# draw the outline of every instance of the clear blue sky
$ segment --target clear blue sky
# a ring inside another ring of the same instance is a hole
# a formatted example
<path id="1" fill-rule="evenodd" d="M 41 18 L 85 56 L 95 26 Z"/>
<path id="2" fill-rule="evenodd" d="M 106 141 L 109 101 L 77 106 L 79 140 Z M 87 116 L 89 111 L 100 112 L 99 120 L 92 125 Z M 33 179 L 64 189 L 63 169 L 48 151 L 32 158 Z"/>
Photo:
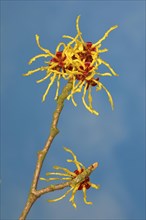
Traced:
<path id="1" fill-rule="evenodd" d="M 2 53 L 1 60 L 1 122 L 2 126 L 1 133 L 1 183 L 2 187 L 1 214 L 2 220 L 16 220 L 21 212 L 27 197 L 36 160 L 36 152 L 42 148 L 48 135 L 52 114 L 55 108 L 54 94 L 56 88 L 52 88 L 45 103 L 41 103 L 41 97 L 47 85 L 47 81 L 38 85 L 34 82 L 41 77 L 39 73 L 29 77 L 22 77 L 22 73 L 41 65 L 39 61 L 31 67 L 27 64 L 30 58 L 40 52 L 35 41 L 35 34 L 39 34 L 42 45 L 54 52 L 57 45 L 62 39 L 62 35 L 67 34 L 72 36 L 76 35 L 75 22 L 77 15 L 81 15 L 80 26 L 85 41 L 95 42 L 112 26 L 118 24 L 119 28 L 112 32 L 107 40 L 103 42 L 103 47 L 110 48 L 108 53 L 102 54 L 102 58 L 109 62 L 120 76 L 104 80 L 104 84 L 110 91 L 113 97 L 115 105 L 115 111 L 111 110 L 105 92 L 94 93 L 94 106 L 100 113 L 99 117 L 90 114 L 83 106 L 80 96 L 77 96 L 78 108 L 75 107 L 67 100 L 58 125 L 60 132 L 53 143 L 44 165 L 41 176 L 44 176 L 47 171 L 52 171 L 52 165 L 69 166 L 65 161 L 69 156 L 63 149 L 63 145 L 71 148 L 78 156 L 79 160 L 87 166 L 96 161 L 100 162 L 99 167 L 91 176 L 91 181 L 101 185 L 101 189 L 97 191 L 91 188 L 87 192 L 89 201 L 94 201 L 92 206 L 85 205 L 82 200 L 82 192 L 78 192 L 76 196 L 77 210 L 73 208 L 69 202 L 69 197 L 56 203 L 47 204 L 46 200 L 62 195 L 63 191 L 48 194 L 40 198 L 36 203 L 29 214 L 28 219 L 97 219 L 140 220 L 145 219 L 145 156 L 144 135 L 145 65 L 145 44 L 144 40 L 145 36 L 145 1 L 1 1 L 1 49 Z"/>

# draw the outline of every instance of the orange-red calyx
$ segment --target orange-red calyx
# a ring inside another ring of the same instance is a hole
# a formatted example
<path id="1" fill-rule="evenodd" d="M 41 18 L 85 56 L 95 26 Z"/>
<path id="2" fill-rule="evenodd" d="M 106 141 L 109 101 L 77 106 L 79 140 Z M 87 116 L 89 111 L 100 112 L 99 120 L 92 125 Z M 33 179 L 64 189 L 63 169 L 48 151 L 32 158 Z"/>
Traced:
<path id="1" fill-rule="evenodd" d="M 79 80 L 84 81 L 85 80 L 88 85 L 87 86 L 87 90 L 89 87 L 89 85 L 94 86 L 95 86 L 98 84 L 92 80 L 95 78 L 89 79 L 91 80 L 86 80 L 86 76 L 87 77 L 91 74 L 93 67 L 91 64 L 91 62 L 85 62 L 85 68 L 82 66 L 80 66 L 80 70 L 81 74 L 76 75 L 76 79 Z M 99 77 L 94 80 L 97 80 L 98 82 L 99 79 Z"/>
<path id="2" fill-rule="evenodd" d="M 93 46 L 92 42 L 86 42 L 85 46 L 84 47 L 85 50 L 89 53 L 91 53 L 91 51 L 96 51 L 96 47 L 94 46 Z"/>
<path id="3" fill-rule="evenodd" d="M 63 68 L 64 66 L 64 62 L 66 58 L 66 56 L 63 56 L 62 51 L 58 51 L 58 53 L 57 51 L 55 57 L 50 60 L 52 62 L 58 63 L 58 67 L 59 67 Z"/>
<path id="4" fill-rule="evenodd" d="M 88 62 L 85 62 L 85 68 L 82 66 L 80 66 L 80 70 L 85 77 L 89 75 L 90 75 L 90 73 L 93 68 L 94 67 L 89 65 L 92 63 Z"/>
<path id="5" fill-rule="evenodd" d="M 89 80 L 86 80 L 87 85 L 87 89 L 86 87 L 87 91 L 90 85 L 94 87 L 95 86 L 98 84 L 94 81 L 93 80 L 93 79 Z M 98 77 L 94 80 L 99 81 L 99 77 Z"/>

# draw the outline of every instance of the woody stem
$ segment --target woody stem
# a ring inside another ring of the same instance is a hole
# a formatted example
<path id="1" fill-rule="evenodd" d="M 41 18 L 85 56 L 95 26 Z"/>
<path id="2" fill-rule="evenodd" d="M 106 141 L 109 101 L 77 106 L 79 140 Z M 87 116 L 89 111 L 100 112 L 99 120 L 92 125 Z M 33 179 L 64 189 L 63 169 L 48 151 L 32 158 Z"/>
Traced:
<path id="1" fill-rule="evenodd" d="M 65 101 L 68 95 L 72 88 L 72 81 L 69 81 L 65 86 L 62 91 L 61 95 L 59 96 L 57 100 L 57 104 L 56 109 L 53 114 L 53 117 L 50 129 L 50 133 L 43 149 L 38 152 L 38 158 L 37 160 L 35 169 L 31 186 L 27 201 L 23 210 L 19 218 L 19 220 L 25 220 L 31 208 L 34 203 L 41 195 L 38 193 L 37 192 L 37 187 L 40 174 L 43 163 L 46 156 L 50 148 L 52 142 L 55 137 L 59 132 L 58 128 L 57 127 L 58 121 L 64 105 L 64 101 Z"/>

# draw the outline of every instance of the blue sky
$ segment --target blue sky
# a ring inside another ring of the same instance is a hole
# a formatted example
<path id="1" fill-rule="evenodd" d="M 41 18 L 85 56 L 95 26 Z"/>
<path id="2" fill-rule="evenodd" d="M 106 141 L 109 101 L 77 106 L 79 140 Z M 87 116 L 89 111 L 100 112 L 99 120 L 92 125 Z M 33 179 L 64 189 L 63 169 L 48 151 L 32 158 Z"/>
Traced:
<path id="1" fill-rule="evenodd" d="M 145 37 L 145 1 L 1 1 L 1 8 L 1 129 L 1 185 L 2 189 L 1 204 L 1 219 L 6 220 L 18 219 L 27 197 L 36 160 L 36 152 L 42 148 L 48 135 L 52 114 L 56 105 L 54 100 L 55 88 L 52 87 L 45 103 L 41 103 L 41 97 L 47 85 L 47 81 L 38 85 L 34 82 L 41 77 L 39 73 L 29 77 L 21 77 L 23 73 L 40 65 L 39 61 L 32 66 L 28 66 L 29 59 L 40 52 L 35 41 L 35 34 L 39 34 L 42 45 L 54 52 L 57 45 L 62 39 L 62 35 L 67 34 L 72 36 L 76 35 L 75 22 L 77 16 L 81 14 L 80 27 L 85 41 L 95 42 L 102 37 L 106 30 L 117 23 L 120 27 L 112 32 L 107 40 L 103 42 L 103 47 L 110 48 L 108 53 L 102 54 L 102 58 L 109 62 L 120 76 L 106 79 L 103 84 L 111 91 L 116 108 L 112 111 L 108 102 L 106 94 L 102 91 L 94 94 L 94 106 L 101 114 L 97 117 L 92 115 L 84 108 L 79 95 L 75 97 L 78 103 L 78 107 L 74 107 L 70 101 L 66 101 L 58 126 L 60 132 L 53 143 L 43 167 L 41 177 L 47 172 L 52 170 L 52 165 L 69 166 L 65 161 L 69 156 L 63 149 L 63 145 L 71 148 L 77 155 L 79 160 L 87 166 L 96 161 L 100 162 L 99 166 L 91 176 L 91 181 L 101 185 L 101 189 L 97 191 L 93 189 L 87 191 L 88 200 L 93 202 L 92 206 L 85 205 L 82 200 L 82 193 L 78 192 L 76 196 L 77 210 L 73 208 L 69 202 L 69 196 L 60 202 L 48 204 L 45 200 L 51 199 L 63 194 L 63 191 L 51 193 L 40 198 L 36 203 L 29 214 L 27 219 L 97 219 L 140 220 L 145 219 L 145 138 L 144 130 L 145 124 L 144 102 L 145 98 Z"/>

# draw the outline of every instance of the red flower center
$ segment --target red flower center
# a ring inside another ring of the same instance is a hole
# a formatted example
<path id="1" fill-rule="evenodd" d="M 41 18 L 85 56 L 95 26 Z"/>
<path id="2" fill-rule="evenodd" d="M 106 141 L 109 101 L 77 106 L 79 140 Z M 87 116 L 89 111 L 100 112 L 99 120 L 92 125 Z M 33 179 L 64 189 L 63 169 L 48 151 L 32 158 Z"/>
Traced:
<path id="1" fill-rule="evenodd" d="M 93 46 L 92 42 L 86 42 L 85 46 L 84 47 L 85 50 L 88 50 L 86 51 L 90 53 L 92 51 L 96 51 L 96 47 L 94 46 Z"/>
<path id="2" fill-rule="evenodd" d="M 58 63 L 58 67 L 59 67 L 63 68 L 64 66 L 64 61 L 66 58 L 66 56 L 63 56 L 62 51 L 58 51 L 57 53 L 56 51 L 56 56 L 49 61 L 53 62 Z"/>
<path id="3" fill-rule="evenodd" d="M 85 68 L 82 66 L 80 66 L 80 70 L 86 78 L 87 75 L 88 76 L 93 68 L 94 67 L 89 65 L 92 63 L 88 62 L 85 62 Z"/>

